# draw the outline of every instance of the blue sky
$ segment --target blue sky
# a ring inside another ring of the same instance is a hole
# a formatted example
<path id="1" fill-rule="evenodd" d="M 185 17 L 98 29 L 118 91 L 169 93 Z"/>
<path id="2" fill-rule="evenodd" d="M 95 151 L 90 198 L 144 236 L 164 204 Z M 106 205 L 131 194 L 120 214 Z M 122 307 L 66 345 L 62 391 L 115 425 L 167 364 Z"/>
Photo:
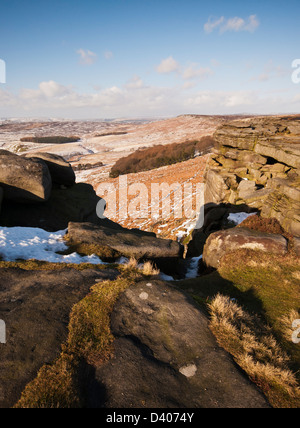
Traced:
<path id="1" fill-rule="evenodd" d="M 0 84 L 0 117 L 20 117 L 42 116 L 74 118 L 155 117 L 192 113 L 202 114 L 255 113 L 265 114 L 299 112 L 300 104 L 300 86 L 292 82 L 292 62 L 300 56 L 299 0 L 273 1 L 267 0 L 250 2 L 213 0 L 209 2 L 200 0 L 71 0 L 1 0 L 0 31 L 0 58 L 6 62 L 6 84 Z"/>

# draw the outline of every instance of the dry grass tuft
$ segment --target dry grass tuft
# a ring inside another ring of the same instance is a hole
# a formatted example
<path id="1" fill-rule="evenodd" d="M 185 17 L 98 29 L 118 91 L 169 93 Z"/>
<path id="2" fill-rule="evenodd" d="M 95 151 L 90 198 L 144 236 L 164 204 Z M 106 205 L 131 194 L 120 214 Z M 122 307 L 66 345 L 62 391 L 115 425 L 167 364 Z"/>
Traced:
<path id="1" fill-rule="evenodd" d="M 125 271 L 139 272 L 144 275 L 147 276 L 156 276 L 160 274 L 160 270 L 155 267 L 152 262 L 148 261 L 143 264 L 139 264 L 138 260 L 134 258 L 131 258 L 126 264 L 122 265 L 121 266 L 121 270 Z"/>
<path id="2" fill-rule="evenodd" d="M 271 404 L 275 407 L 300 407 L 300 389 L 295 375 L 289 368 L 289 358 L 279 345 L 274 337 L 271 333 L 270 328 L 262 324 L 258 319 L 253 317 L 246 312 L 238 305 L 228 297 L 218 294 L 209 305 L 209 309 L 211 317 L 210 327 L 221 346 L 234 356 L 237 363 L 262 390 L 268 398 Z"/>
<path id="3" fill-rule="evenodd" d="M 155 267 L 152 262 L 146 262 L 141 270 L 142 274 L 146 276 L 156 276 L 160 274 L 160 270 Z"/>
<path id="4" fill-rule="evenodd" d="M 127 263 L 121 266 L 123 270 L 128 271 L 134 270 L 138 270 L 138 260 L 134 258 L 131 258 Z"/>

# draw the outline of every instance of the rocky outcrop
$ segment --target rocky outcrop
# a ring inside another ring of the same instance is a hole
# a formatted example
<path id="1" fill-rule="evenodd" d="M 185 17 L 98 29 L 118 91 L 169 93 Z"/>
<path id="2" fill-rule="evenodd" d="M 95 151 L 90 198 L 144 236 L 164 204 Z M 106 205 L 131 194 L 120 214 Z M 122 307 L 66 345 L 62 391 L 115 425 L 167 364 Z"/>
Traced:
<path id="1" fill-rule="evenodd" d="M 35 153 L 30 155 L 30 159 L 23 156 L 19 156 L 7 151 L 0 150 L 0 225 L 8 227 L 37 227 L 49 231 L 56 231 L 66 229 L 70 221 L 77 222 L 91 222 L 107 226 L 113 229 L 122 229 L 122 227 L 106 219 L 99 219 L 96 212 L 97 204 L 101 199 L 96 194 L 92 186 L 87 184 L 75 184 L 75 175 L 71 166 L 62 157 L 46 153 Z"/>
<path id="2" fill-rule="evenodd" d="M 65 161 L 63 157 L 54 154 L 39 152 L 35 153 L 31 153 L 24 156 L 33 160 L 42 160 L 47 166 L 49 170 L 53 183 L 59 185 L 69 186 L 73 186 L 76 180 L 74 171 L 71 165 L 66 161 Z"/>
<path id="3" fill-rule="evenodd" d="M 131 287 L 121 295 L 112 315 L 111 328 L 115 337 L 114 348 L 114 358 L 96 370 L 96 380 L 105 392 L 103 401 L 93 402 L 95 407 L 118 408 L 138 408 L 142 405 L 147 408 L 262 408 L 269 407 L 265 399 L 237 367 L 229 355 L 219 347 L 208 327 L 208 319 L 186 294 L 164 282 L 143 282 Z"/>
<path id="4" fill-rule="evenodd" d="M 52 363 L 59 355 L 61 351 L 61 344 L 67 339 L 69 316 L 71 308 L 88 294 L 91 286 L 97 281 L 116 278 L 116 272 L 109 270 L 102 271 L 91 269 L 79 271 L 67 266 L 63 269 L 44 271 L 26 271 L 18 268 L 0 269 L 0 319 L 6 323 L 6 344 L 0 344 L 0 408 L 12 407 L 18 400 L 25 386 L 36 377 L 38 371 L 43 365 Z"/>
<path id="5" fill-rule="evenodd" d="M 217 146 L 206 173 L 206 191 L 205 200 L 207 205 L 224 203 L 238 205 L 244 204 L 251 208 L 260 210 L 263 217 L 278 219 L 284 229 L 296 236 L 300 236 L 300 121 L 295 118 L 275 117 L 263 117 L 233 121 L 223 125 L 215 132 L 214 136 Z"/>
<path id="6" fill-rule="evenodd" d="M 114 230 L 108 227 L 100 226 L 90 223 L 74 223 L 70 222 L 68 226 L 67 242 L 70 247 L 79 253 L 88 254 L 95 254 L 104 260 L 116 259 L 122 256 L 139 260 L 151 260 L 163 269 L 170 263 L 172 271 L 176 271 L 176 265 L 174 269 L 174 263 L 183 257 L 183 246 L 175 241 L 156 238 L 152 234 L 123 229 L 124 230 Z"/>
<path id="7" fill-rule="evenodd" d="M 243 227 L 238 227 L 232 229 L 216 232 L 210 235 L 204 247 L 203 260 L 206 266 L 218 269 L 222 258 L 225 254 L 239 250 L 247 249 L 266 252 L 281 256 L 287 255 L 288 249 L 288 240 L 281 235 L 264 233 Z"/>
<path id="8" fill-rule="evenodd" d="M 16 202 L 43 202 L 48 200 L 50 196 L 52 188 L 52 182 L 49 170 L 44 162 L 35 162 L 29 159 L 26 159 L 9 152 L 0 150 L 0 183 L 4 193 L 4 198 Z"/>

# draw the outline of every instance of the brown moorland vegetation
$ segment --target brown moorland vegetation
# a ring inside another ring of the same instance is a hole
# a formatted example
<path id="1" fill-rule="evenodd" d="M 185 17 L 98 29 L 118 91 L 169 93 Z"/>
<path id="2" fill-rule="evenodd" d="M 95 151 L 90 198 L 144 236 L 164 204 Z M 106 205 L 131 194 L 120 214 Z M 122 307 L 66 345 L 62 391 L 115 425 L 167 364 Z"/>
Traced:
<path id="1" fill-rule="evenodd" d="M 214 145 L 213 137 L 207 136 L 198 141 L 191 141 L 183 143 L 176 143 L 168 145 L 160 145 L 143 150 L 139 150 L 132 154 L 117 161 L 111 170 L 110 177 L 112 178 L 116 178 L 121 175 L 123 175 L 156 169 L 164 166 L 171 165 L 194 158 L 197 154 L 202 155 L 206 154 L 211 150 Z"/>
<path id="2" fill-rule="evenodd" d="M 273 218 L 264 218 L 257 215 L 254 216 L 250 216 L 240 224 L 239 227 L 246 227 L 253 230 L 259 231 L 264 233 L 279 234 L 284 235 L 285 233 L 284 229 L 282 227 L 277 219 Z"/>
<path id="3" fill-rule="evenodd" d="M 49 136 L 47 137 L 24 137 L 19 140 L 22 142 L 28 142 L 42 144 L 64 144 L 68 143 L 77 142 L 81 139 L 77 136 L 72 136 L 68 137 L 64 136 Z"/>

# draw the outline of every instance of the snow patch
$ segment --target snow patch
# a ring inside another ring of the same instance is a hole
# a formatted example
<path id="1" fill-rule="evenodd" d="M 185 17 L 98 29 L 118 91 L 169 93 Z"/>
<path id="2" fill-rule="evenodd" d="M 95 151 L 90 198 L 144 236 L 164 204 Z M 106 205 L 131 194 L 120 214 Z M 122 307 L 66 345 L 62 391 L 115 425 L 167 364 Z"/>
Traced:
<path id="1" fill-rule="evenodd" d="M 257 214 L 255 213 L 251 213 L 251 214 L 243 212 L 239 212 L 241 213 L 233 213 L 229 214 L 228 219 L 230 221 L 237 225 L 241 224 L 244 221 L 249 217 L 250 217 Z"/>
<path id="2" fill-rule="evenodd" d="M 202 255 L 199 257 L 195 257 L 191 259 L 186 275 L 186 279 L 193 279 L 198 277 L 199 263 L 203 257 Z"/>
<path id="3" fill-rule="evenodd" d="M 48 232 L 42 229 L 36 228 L 18 227 L 8 228 L 2 227 L 0 230 L 0 257 L 5 261 L 29 260 L 34 259 L 40 261 L 44 261 L 52 263 L 71 263 L 78 264 L 82 263 L 101 264 L 105 264 L 96 256 L 81 256 L 77 253 L 73 253 L 68 255 L 56 254 L 59 252 L 63 252 L 69 249 L 65 243 L 63 238 L 67 231 L 66 230 L 55 232 Z"/>

